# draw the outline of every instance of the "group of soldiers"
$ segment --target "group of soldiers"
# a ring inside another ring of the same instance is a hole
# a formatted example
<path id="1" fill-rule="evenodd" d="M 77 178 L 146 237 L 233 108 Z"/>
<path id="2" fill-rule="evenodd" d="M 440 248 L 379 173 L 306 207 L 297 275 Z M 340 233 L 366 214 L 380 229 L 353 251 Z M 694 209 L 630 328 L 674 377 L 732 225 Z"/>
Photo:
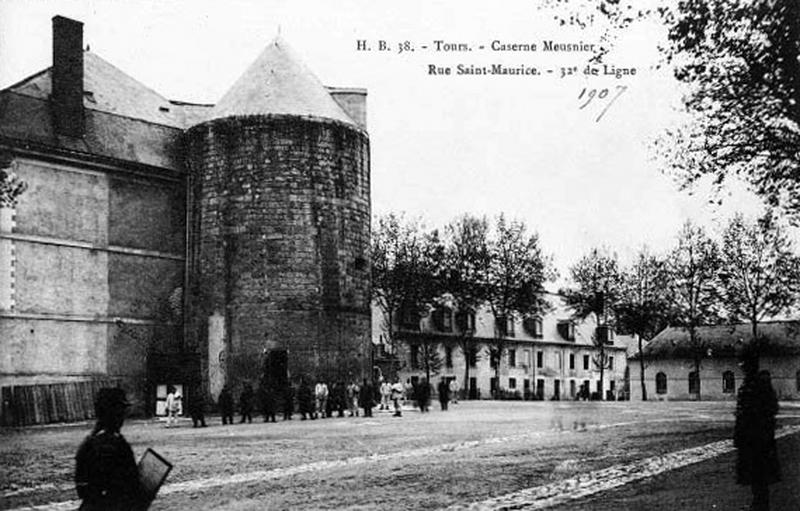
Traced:
<path id="1" fill-rule="evenodd" d="M 372 417 L 372 409 L 375 405 L 375 391 L 373 385 L 365 378 L 360 385 L 355 382 L 345 383 L 341 381 L 330 384 L 320 381 L 312 387 L 304 377 L 295 388 L 290 382 L 280 385 L 260 384 L 257 391 L 248 383 L 243 386 L 238 402 L 241 423 L 252 423 L 252 416 L 258 405 L 264 417 L 264 422 L 277 422 L 277 414 L 282 414 L 284 420 L 291 420 L 296 410 L 300 413 L 302 420 L 339 416 L 343 418 L 347 412 L 351 416 L 359 416 L 362 408 L 365 417 Z M 218 402 L 223 424 L 233 424 L 235 405 L 234 396 L 229 385 L 225 385 L 219 395 Z"/>
<path id="2" fill-rule="evenodd" d="M 410 400 L 423 412 L 428 411 L 433 390 L 426 380 L 413 384 L 409 381 L 404 385 L 398 379 L 393 383 L 385 381 L 375 388 L 366 378 L 361 383 L 337 381 L 330 384 L 321 380 L 312 386 L 306 378 L 301 378 L 296 388 L 290 381 L 280 385 L 261 383 L 256 391 L 251 384 L 246 383 L 239 394 L 238 405 L 240 417 L 239 423 L 252 423 L 253 414 L 257 409 L 263 414 L 264 422 L 277 422 L 277 415 L 282 414 L 284 420 L 291 420 L 297 411 L 303 421 L 329 417 L 357 417 L 363 412 L 363 417 L 371 417 L 373 408 L 379 406 L 381 411 L 394 409 L 394 416 L 402 416 L 402 406 Z M 233 424 L 236 402 L 230 386 L 225 384 L 218 396 L 218 403 L 223 425 Z M 455 384 L 442 379 L 437 386 L 437 393 L 442 411 L 447 409 L 448 404 L 456 393 L 452 388 Z M 204 418 L 192 414 L 196 426 L 200 420 L 205 425 Z"/>

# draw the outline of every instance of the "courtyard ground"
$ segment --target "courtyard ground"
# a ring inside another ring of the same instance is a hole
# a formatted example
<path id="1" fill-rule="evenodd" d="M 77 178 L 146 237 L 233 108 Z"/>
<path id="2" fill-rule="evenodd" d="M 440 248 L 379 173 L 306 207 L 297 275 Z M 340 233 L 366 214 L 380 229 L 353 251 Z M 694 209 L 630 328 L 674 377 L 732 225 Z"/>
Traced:
<path id="1" fill-rule="evenodd" d="M 221 425 L 218 417 L 210 417 L 208 428 L 193 429 L 186 421 L 179 428 L 167 429 L 158 421 L 130 421 L 122 430 L 138 457 L 150 446 L 176 465 L 151 510 L 203 509 L 238 510 L 287 509 L 511 509 L 602 510 L 747 509 L 749 491 L 733 483 L 734 454 L 731 443 L 734 404 L 730 402 L 461 402 L 441 413 L 435 404 L 431 413 L 407 412 L 400 419 L 383 412 L 372 418 L 338 418 L 288 422 Z M 72 479 L 75 452 L 91 424 L 7 430 L 0 433 L 0 509 L 76 509 Z M 779 451 L 784 473 L 783 482 L 772 487 L 773 510 L 800 510 L 800 405 L 781 403 Z"/>

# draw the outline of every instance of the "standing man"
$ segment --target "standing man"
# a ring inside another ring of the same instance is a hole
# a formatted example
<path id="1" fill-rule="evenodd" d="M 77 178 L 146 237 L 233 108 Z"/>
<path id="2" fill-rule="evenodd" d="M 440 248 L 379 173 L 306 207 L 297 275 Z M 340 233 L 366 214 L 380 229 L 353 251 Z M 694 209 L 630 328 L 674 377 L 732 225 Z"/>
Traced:
<path id="1" fill-rule="evenodd" d="M 422 378 L 421 382 L 418 387 L 418 404 L 421 412 L 427 412 L 429 407 L 431 391 L 431 386 L 428 382 L 427 378 Z"/>
<path id="2" fill-rule="evenodd" d="M 307 418 L 314 419 L 316 418 L 314 411 L 314 398 L 313 391 L 309 385 L 306 382 L 304 378 L 302 378 L 298 390 L 298 405 L 302 420 L 306 420 Z"/>
<path id="3" fill-rule="evenodd" d="M 75 483 L 78 496 L 83 500 L 79 510 L 86 511 L 131 510 L 146 509 L 155 496 L 147 494 L 139 478 L 139 472 L 130 446 L 120 432 L 129 404 L 123 390 L 118 388 L 103 388 L 98 391 L 95 402 L 96 424 L 92 432 L 81 444 L 76 455 Z"/>
<path id="4" fill-rule="evenodd" d="M 388 381 L 383 381 L 380 387 L 381 402 L 380 406 L 380 410 L 389 410 L 389 405 L 390 397 L 392 394 L 392 387 Z"/>
<path id="5" fill-rule="evenodd" d="M 226 383 L 221 390 L 218 399 L 218 403 L 222 417 L 222 421 L 223 425 L 229 424 L 233 424 L 233 415 L 234 405 L 233 396 L 228 385 Z"/>
<path id="6" fill-rule="evenodd" d="M 190 395 L 189 411 L 191 416 L 194 428 L 201 427 L 206 427 L 204 415 L 205 403 L 203 393 L 199 385 L 195 385 Z"/>
<path id="7" fill-rule="evenodd" d="M 283 421 L 291 420 L 294 409 L 294 389 L 291 381 L 286 381 L 285 386 L 283 390 Z"/>
<path id="8" fill-rule="evenodd" d="M 327 404 L 329 392 L 327 384 L 320 380 L 315 386 L 314 393 L 316 409 L 315 410 L 315 418 L 318 416 L 325 419 L 327 412 Z"/>
<path id="9" fill-rule="evenodd" d="M 252 415 L 254 392 L 251 383 L 246 383 L 240 395 L 240 409 L 242 417 L 241 417 L 240 423 L 244 423 L 246 419 L 248 423 L 252 423 Z"/>
<path id="10" fill-rule="evenodd" d="M 268 383 L 262 382 L 259 389 L 259 392 L 262 410 L 264 415 L 264 422 L 276 422 L 276 405 L 275 392 Z"/>
<path id="11" fill-rule="evenodd" d="M 751 509 L 757 511 L 769 511 L 769 485 L 780 481 L 781 477 L 775 438 L 776 416 L 778 409 L 777 397 L 771 384 L 769 371 L 759 371 L 758 355 L 754 348 L 745 351 L 741 365 L 745 375 L 744 381 L 738 392 L 734 436 L 734 445 L 737 450 L 736 472 L 738 485 L 751 485 L 753 497 Z"/>
<path id="12" fill-rule="evenodd" d="M 372 417 L 372 409 L 374 405 L 374 391 L 372 386 L 364 377 L 362 385 L 359 390 L 358 398 L 360 406 L 364 409 L 364 417 Z"/>
<path id="13" fill-rule="evenodd" d="M 177 423 L 177 419 L 178 407 L 179 405 L 177 399 L 176 390 L 174 386 L 170 385 L 167 388 L 167 394 L 165 404 L 165 406 L 167 417 L 166 427 L 168 428 Z"/>
<path id="14" fill-rule="evenodd" d="M 402 417 L 401 408 L 401 401 L 403 394 L 404 389 L 402 384 L 397 378 L 394 384 L 390 386 L 391 396 L 394 406 L 394 417 Z"/>
<path id="15" fill-rule="evenodd" d="M 452 400 L 453 404 L 458 404 L 458 397 L 459 389 L 457 381 L 454 377 L 449 384 L 450 397 Z"/>
<path id="16" fill-rule="evenodd" d="M 438 398 L 440 403 L 440 407 L 442 411 L 446 411 L 448 409 L 449 395 L 449 386 L 445 379 L 442 377 L 437 387 Z"/>

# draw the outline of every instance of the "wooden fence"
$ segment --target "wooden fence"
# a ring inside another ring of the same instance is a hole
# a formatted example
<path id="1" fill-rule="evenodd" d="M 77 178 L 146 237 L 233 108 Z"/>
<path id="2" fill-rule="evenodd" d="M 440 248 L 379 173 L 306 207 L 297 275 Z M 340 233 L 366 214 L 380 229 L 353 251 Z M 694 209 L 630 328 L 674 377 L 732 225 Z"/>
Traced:
<path id="1" fill-rule="evenodd" d="M 92 419 L 94 415 L 94 398 L 98 390 L 103 387 L 114 387 L 119 385 L 120 381 L 116 379 L 96 379 L 87 381 L 17 386 L 9 386 L 0 388 L 0 396 L 2 400 L 2 412 L 0 416 L 0 425 L 15 427 L 58 422 L 71 422 Z"/>

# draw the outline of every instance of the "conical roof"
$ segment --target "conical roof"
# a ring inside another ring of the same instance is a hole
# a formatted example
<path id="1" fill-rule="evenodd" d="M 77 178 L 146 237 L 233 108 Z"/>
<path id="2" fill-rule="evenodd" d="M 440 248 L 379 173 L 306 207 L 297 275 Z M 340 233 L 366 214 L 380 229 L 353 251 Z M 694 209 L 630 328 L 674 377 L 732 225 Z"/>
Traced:
<path id="1" fill-rule="evenodd" d="M 343 122 L 354 125 L 355 123 L 336 102 L 316 76 L 305 66 L 287 44 L 279 37 L 273 40 L 213 108 L 207 120 L 234 116 L 279 114 L 325 118 Z"/>

